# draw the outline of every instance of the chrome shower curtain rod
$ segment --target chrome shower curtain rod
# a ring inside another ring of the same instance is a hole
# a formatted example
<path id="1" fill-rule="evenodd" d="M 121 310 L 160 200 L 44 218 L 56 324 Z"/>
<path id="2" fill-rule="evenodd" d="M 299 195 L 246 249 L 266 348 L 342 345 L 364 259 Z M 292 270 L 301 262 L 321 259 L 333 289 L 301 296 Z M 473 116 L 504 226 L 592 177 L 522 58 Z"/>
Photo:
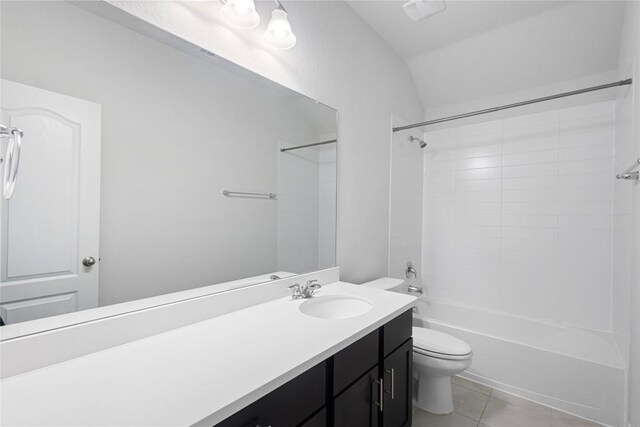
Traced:
<path id="1" fill-rule="evenodd" d="M 416 128 L 460 119 L 480 115 L 523 106 L 556 99 L 605 89 L 619 86 L 630 85 L 632 84 L 632 78 L 620 81 L 581 89 L 529 100 L 505 105 L 456 115 L 417 123 L 393 128 L 393 132 Z"/>
<path id="2" fill-rule="evenodd" d="M 279 151 L 284 152 L 285 152 L 298 149 L 316 146 L 328 144 L 337 142 L 337 139 L 331 139 L 333 140 L 329 140 L 315 143 L 297 146 L 286 148 L 284 148 Z"/>

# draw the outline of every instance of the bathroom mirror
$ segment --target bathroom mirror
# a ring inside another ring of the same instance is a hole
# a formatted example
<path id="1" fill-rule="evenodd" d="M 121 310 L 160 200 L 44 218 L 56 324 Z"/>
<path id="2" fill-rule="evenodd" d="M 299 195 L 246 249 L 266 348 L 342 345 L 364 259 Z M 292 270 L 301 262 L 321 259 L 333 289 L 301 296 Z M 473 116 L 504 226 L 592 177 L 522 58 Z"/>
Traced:
<path id="1" fill-rule="evenodd" d="M 337 111 L 266 79 L 121 12 L 105 2 L 21 1 L 1 3 L 1 124 L 23 130 L 19 168 L 13 197 L 0 205 L 0 316 L 7 325 L 38 319 L 80 319 L 77 312 L 119 304 L 124 311 L 222 291 L 335 266 Z M 1 155 L 6 155 L 7 141 L 3 138 Z"/>

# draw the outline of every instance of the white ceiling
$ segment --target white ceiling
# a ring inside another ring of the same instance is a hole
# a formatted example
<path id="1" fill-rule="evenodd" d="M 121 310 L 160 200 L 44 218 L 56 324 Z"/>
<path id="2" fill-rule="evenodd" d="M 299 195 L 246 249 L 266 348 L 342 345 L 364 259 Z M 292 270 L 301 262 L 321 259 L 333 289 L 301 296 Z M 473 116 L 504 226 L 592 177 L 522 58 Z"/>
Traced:
<path id="1" fill-rule="evenodd" d="M 618 52 L 626 2 L 618 1 L 446 1 L 447 9 L 436 15 L 414 23 L 404 14 L 401 1 L 348 0 L 348 4 L 400 55 L 406 60 L 426 110 L 488 98 L 503 94 L 524 91 L 606 72 L 617 68 Z"/>
<path id="2" fill-rule="evenodd" d="M 446 10 L 438 14 L 414 23 L 404 12 L 402 6 L 407 0 L 347 0 L 348 4 L 399 54 L 406 60 L 418 55 L 473 36 L 479 33 L 543 12 L 569 2 L 559 1 L 446 1 Z"/>

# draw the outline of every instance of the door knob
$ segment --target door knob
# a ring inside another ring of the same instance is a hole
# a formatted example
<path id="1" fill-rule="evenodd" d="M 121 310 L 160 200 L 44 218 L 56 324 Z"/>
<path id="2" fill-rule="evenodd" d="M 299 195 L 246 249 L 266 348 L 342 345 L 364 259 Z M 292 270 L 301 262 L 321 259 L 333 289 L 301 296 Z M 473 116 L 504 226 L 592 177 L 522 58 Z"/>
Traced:
<path id="1" fill-rule="evenodd" d="M 91 257 L 86 257 L 82 260 L 82 264 L 87 267 L 89 267 L 93 266 L 96 262 L 95 258 L 90 256 Z"/>

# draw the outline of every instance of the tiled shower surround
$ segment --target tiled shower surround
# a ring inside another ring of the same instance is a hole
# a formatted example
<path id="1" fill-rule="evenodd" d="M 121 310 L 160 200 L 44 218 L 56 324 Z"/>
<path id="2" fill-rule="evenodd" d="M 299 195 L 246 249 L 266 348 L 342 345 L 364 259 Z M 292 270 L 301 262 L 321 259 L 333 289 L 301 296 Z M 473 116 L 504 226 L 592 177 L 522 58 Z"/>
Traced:
<path id="1" fill-rule="evenodd" d="M 610 101 L 431 131 L 425 135 L 429 145 L 424 157 L 422 279 L 426 293 L 432 296 L 525 316 L 562 322 L 597 330 L 611 331 L 613 156 L 615 103 Z"/>

